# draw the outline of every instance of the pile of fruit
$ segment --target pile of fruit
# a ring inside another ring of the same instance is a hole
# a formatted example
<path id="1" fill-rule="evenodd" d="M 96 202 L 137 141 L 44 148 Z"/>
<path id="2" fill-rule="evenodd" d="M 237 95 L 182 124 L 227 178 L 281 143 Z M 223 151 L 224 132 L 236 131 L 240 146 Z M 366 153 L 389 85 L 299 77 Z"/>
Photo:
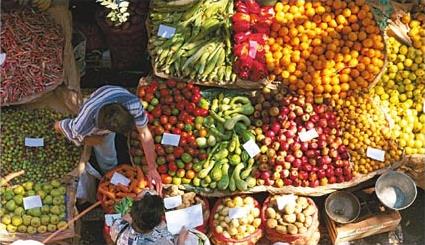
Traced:
<path id="1" fill-rule="evenodd" d="M 258 169 L 255 173 L 258 185 L 272 185 L 279 187 L 291 185 L 296 186 L 311 187 L 348 181 L 352 179 L 352 170 L 350 164 L 348 152 L 342 141 L 336 114 L 327 104 L 314 104 L 311 97 L 307 98 L 303 96 L 285 96 L 279 91 L 271 93 L 261 93 L 256 97 L 254 118 L 256 127 L 254 131 L 257 140 L 261 146 L 261 153 L 255 158 L 259 165 Z M 316 135 L 310 138 L 300 137 L 308 132 Z"/>
<path id="2" fill-rule="evenodd" d="M 269 74 L 266 66 L 265 59 L 264 46 L 270 32 L 270 28 L 274 14 L 273 8 L 268 6 L 262 7 L 254 0 L 239 0 L 235 2 L 236 8 L 236 13 L 232 16 L 234 40 L 233 54 L 236 58 L 234 66 L 234 70 L 240 78 L 254 81 L 258 81 L 264 78 Z"/>
<path id="3" fill-rule="evenodd" d="M 204 117 L 208 116 L 208 103 L 201 96 L 199 87 L 189 83 L 178 83 L 172 80 L 164 82 L 153 81 L 148 85 L 139 87 L 138 94 L 146 111 L 147 109 L 149 120 L 149 128 L 154 137 L 155 145 L 155 151 L 157 155 L 156 162 L 158 166 L 158 172 L 161 174 L 163 183 L 168 184 L 191 184 L 194 180 L 196 173 L 202 169 L 202 161 L 206 160 L 208 155 L 205 149 L 205 139 L 207 132 L 203 125 Z M 131 142 L 131 152 L 135 164 L 144 163 L 143 152 L 138 138 L 138 134 L 133 132 Z M 161 142 L 164 133 L 170 133 L 180 135 L 179 143 L 177 147 L 169 145 L 162 145 Z"/>
<path id="4" fill-rule="evenodd" d="M 299 234 L 305 234 L 313 224 L 315 220 L 317 223 L 317 215 L 318 211 L 313 201 L 310 199 L 303 197 L 296 197 L 293 202 L 288 203 L 279 209 L 278 205 L 277 196 L 272 196 L 269 200 L 268 207 L 263 209 L 265 210 L 264 215 L 266 226 L 268 230 L 273 230 L 283 235 L 286 234 L 294 235 Z"/>
<path id="5" fill-rule="evenodd" d="M 391 133 L 385 115 L 374 100 L 367 95 L 350 96 L 345 99 L 338 99 L 335 106 L 338 117 L 338 123 L 343 131 L 342 138 L 342 143 L 349 150 L 354 167 L 354 173 L 359 173 L 366 174 L 385 167 L 399 159 L 402 153 L 395 142 L 391 140 Z M 385 161 L 381 162 L 367 157 L 367 147 L 371 147 L 385 151 Z"/>
<path id="6" fill-rule="evenodd" d="M 101 205 L 106 212 L 109 213 L 113 212 L 115 205 L 124 198 L 128 197 L 133 199 L 147 186 L 147 182 L 144 176 L 143 172 L 140 167 L 136 166 L 135 167 L 125 164 L 116 167 L 106 173 L 101 180 L 98 186 L 97 193 L 97 199 L 101 201 Z M 124 183 L 127 181 L 124 178 L 128 179 L 128 183 Z"/>
<path id="7" fill-rule="evenodd" d="M 249 196 L 235 196 L 218 200 L 212 212 L 212 215 L 210 221 L 210 227 L 212 230 L 212 239 L 222 242 L 235 242 L 250 241 L 254 243 L 262 236 L 260 212 L 260 207 L 257 201 L 253 198 Z M 243 215 L 234 214 L 237 208 Z"/>
<path id="8" fill-rule="evenodd" d="M 31 234 L 38 233 L 52 232 L 67 226 L 66 217 L 66 210 L 65 201 L 66 187 L 56 180 L 54 180 L 41 184 L 28 181 L 22 184 L 11 187 L 0 187 L 0 194 L 1 203 L 0 214 L 1 218 L 0 231 L 5 230 L 11 233 L 19 232 L 20 233 L 27 233 Z M 23 199 L 26 197 L 35 196 L 37 195 L 40 197 L 42 202 L 42 207 L 38 207 L 25 210 L 24 208 Z"/>
<path id="9" fill-rule="evenodd" d="M 347 1 L 343 0 L 327 1 L 306 1 L 282 0 L 275 4 L 275 17 L 271 33 L 266 46 L 266 62 L 271 75 L 271 80 L 280 80 L 292 90 L 302 95 L 320 98 L 324 97 L 343 98 L 352 90 L 366 89 L 382 69 L 384 64 L 384 41 L 379 29 L 373 18 L 372 12 L 365 0 Z"/>
<path id="10" fill-rule="evenodd" d="M 0 169 L 2 176 L 25 169 L 25 175 L 18 177 L 12 181 L 15 183 L 21 183 L 27 181 L 45 182 L 57 178 L 61 178 L 73 169 L 78 162 L 80 154 L 79 148 L 74 145 L 61 135 L 56 133 L 53 128 L 54 122 L 63 118 L 65 116 L 47 109 L 26 110 L 8 109 L 2 110 L 1 131 L 1 160 Z M 25 138 L 44 138 L 44 146 L 40 147 L 31 147 L 25 146 Z"/>
<path id="11" fill-rule="evenodd" d="M 425 114 L 424 112 L 425 90 L 425 14 L 419 13 L 416 20 L 407 15 L 401 20 L 411 28 L 408 34 L 414 44 L 410 47 L 400 43 L 395 37 L 389 37 L 387 47 L 389 63 L 385 73 L 379 83 L 369 93 L 380 101 L 380 106 L 387 114 L 392 125 L 390 130 L 391 138 L 397 141 L 400 147 L 404 148 L 406 154 L 425 154 Z"/>
<path id="12" fill-rule="evenodd" d="M 150 28 L 152 34 L 149 41 L 150 52 L 153 57 L 154 68 L 158 71 L 172 77 L 196 79 L 198 81 L 212 82 L 216 84 L 228 84 L 233 83 L 236 79 L 236 75 L 232 71 L 232 66 L 233 60 L 232 56 L 231 35 L 231 21 L 229 17 L 233 12 L 233 1 L 223 0 L 180 1 L 173 2 L 169 2 L 161 0 L 155 0 L 151 2 L 150 21 L 151 24 Z M 175 28 L 175 34 L 168 38 L 160 37 L 159 29 L 161 25 Z"/>

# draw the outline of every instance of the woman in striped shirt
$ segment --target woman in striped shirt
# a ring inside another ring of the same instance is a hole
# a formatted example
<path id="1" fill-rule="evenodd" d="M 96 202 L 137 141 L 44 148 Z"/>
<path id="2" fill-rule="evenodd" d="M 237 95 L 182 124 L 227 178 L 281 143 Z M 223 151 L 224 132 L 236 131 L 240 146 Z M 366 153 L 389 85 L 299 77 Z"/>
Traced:
<path id="1" fill-rule="evenodd" d="M 139 138 L 146 157 L 148 168 L 147 176 L 151 188 L 155 183 L 157 193 L 162 193 L 162 185 L 161 178 L 156 168 L 156 157 L 153 138 L 151 133 L 147 126 L 148 120 L 147 115 L 138 97 L 122 87 L 108 85 L 97 89 L 83 104 L 78 114 L 75 118 L 62 120 L 55 123 L 55 129 L 60 132 L 77 145 L 88 145 L 93 146 L 97 161 L 102 172 L 104 173 L 116 166 L 118 163 L 114 140 L 116 132 L 127 136 L 135 126 L 139 134 Z"/>

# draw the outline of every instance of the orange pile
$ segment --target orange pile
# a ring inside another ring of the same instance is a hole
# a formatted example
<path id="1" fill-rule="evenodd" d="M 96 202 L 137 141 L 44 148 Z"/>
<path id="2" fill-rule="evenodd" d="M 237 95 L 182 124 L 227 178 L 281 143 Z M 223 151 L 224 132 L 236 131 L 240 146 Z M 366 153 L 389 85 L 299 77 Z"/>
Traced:
<path id="1" fill-rule="evenodd" d="M 266 63 L 272 74 L 270 79 L 282 81 L 292 89 L 300 94 L 317 98 L 345 98 L 348 91 L 366 89 L 381 70 L 384 64 L 384 41 L 374 20 L 371 10 L 364 0 L 349 1 L 333 0 L 322 1 L 316 0 L 305 1 L 289 0 L 283 0 L 274 6 L 276 13 L 270 37 L 266 46 Z"/>

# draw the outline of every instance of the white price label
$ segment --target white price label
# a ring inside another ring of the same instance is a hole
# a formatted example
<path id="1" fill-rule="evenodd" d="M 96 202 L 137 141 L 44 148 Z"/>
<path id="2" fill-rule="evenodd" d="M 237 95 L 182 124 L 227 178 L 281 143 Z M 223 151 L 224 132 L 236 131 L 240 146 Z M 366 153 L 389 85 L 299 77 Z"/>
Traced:
<path id="1" fill-rule="evenodd" d="M 382 161 L 382 163 L 385 159 L 385 151 L 378 149 L 370 147 L 368 147 L 367 150 L 366 154 L 367 156 L 368 157 L 375 160 Z"/>
<path id="2" fill-rule="evenodd" d="M 299 133 L 299 137 L 302 142 L 306 142 L 318 137 L 318 133 L 317 132 L 314 128 L 307 131 L 303 132 L 301 132 Z"/>
<path id="3" fill-rule="evenodd" d="M 256 57 L 258 43 L 255 41 L 249 41 L 249 50 L 248 54 L 250 58 L 251 57 L 253 59 L 257 58 Z"/>
<path id="4" fill-rule="evenodd" d="M 179 195 L 177 196 L 176 196 L 164 198 L 164 205 L 166 209 L 172 209 L 177 207 L 181 205 L 182 203 L 182 197 L 183 196 Z"/>
<path id="5" fill-rule="evenodd" d="M 167 133 L 164 133 L 162 137 L 161 144 L 165 145 L 178 146 L 179 144 L 180 139 L 180 135 Z"/>
<path id="6" fill-rule="evenodd" d="M 182 209 L 166 212 L 165 215 L 168 231 L 173 234 L 178 234 L 181 230 L 183 226 L 188 229 L 195 228 L 203 224 L 203 218 L 202 205 L 198 204 L 184 209 Z"/>
<path id="7" fill-rule="evenodd" d="M 6 60 L 6 53 L 0 53 L 0 66 L 2 66 Z"/>
<path id="8" fill-rule="evenodd" d="M 169 39 L 170 38 L 174 36 L 176 31 L 176 28 L 165 25 L 160 24 L 158 31 L 158 36 Z"/>
<path id="9" fill-rule="evenodd" d="M 117 220 L 121 218 L 122 217 L 121 214 L 105 214 L 105 222 L 107 226 L 112 226 L 115 220 Z"/>
<path id="10" fill-rule="evenodd" d="M 236 219 L 240 218 L 247 217 L 249 213 L 249 209 L 246 207 L 238 207 L 236 208 L 229 208 L 229 215 L 228 215 L 230 219 Z"/>
<path id="11" fill-rule="evenodd" d="M 29 209 L 42 207 L 42 201 L 39 195 L 35 195 L 35 196 L 24 197 L 23 200 L 24 209 L 27 210 Z"/>
<path id="12" fill-rule="evenodd" d="M 26 137 L 25 140 L 25 146 L 32 147 L 43 147 L 44 145 L 44 138 L 30 138 Z"/>
<path id="13" fill-rule="evenodd" d="M 296 196 L 292 194 L 288 195 L 281 195 L 275 196 L 277 203 L 278 209 L 280 210 L 284 209 L 284 208 L 287 204 L 294 203 L 295 205 L 296 201 Z"/>
<path id="14" fill-rule="evenodd" d="M 130 179 L 129 179 L 123 175 L 119 173 L 115 172 L 112 177 L 110 182 L 114 185 L 116 185 L 120 184 L 126 186 L 128 186 L 130 183 Z"/>
<path id="15" fill-rule="evenodd" d="M 256 144 L 254 140 L 251 139 L 244 144 L 243 143 L 243 147 L 247 152 L 251 158 L 255 157 L 256 155 L 260 153 L 260 149 L 257 144 Z"/>

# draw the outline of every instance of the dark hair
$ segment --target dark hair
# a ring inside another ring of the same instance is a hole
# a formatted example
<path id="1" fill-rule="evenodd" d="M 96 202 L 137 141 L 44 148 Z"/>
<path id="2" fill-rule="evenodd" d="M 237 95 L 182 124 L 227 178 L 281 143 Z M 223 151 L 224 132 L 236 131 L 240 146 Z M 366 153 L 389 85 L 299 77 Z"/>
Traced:
<path id="1" fill-rule="evenodd" d="M 98 116 L 98 128 L 105 129 L 125 135 L 129 133 L 133 129 L 134 125 L 134 119 L 133 117 L 124 106 L 118 103 L 112 103 L 103 106 L 100 110 Z"/>
<path id="2" fill-rule="evenodd" d="M 149 231 L 158 225 L 159 225 L 164 214 L 164 204 L 163 200 L 160 196 L 147 194 L 148 195 L 144 195 L 142 199 L 134 202 L 131 209 L 130 214 L 134 225 L 139 229 L 145 231 Z"/>

